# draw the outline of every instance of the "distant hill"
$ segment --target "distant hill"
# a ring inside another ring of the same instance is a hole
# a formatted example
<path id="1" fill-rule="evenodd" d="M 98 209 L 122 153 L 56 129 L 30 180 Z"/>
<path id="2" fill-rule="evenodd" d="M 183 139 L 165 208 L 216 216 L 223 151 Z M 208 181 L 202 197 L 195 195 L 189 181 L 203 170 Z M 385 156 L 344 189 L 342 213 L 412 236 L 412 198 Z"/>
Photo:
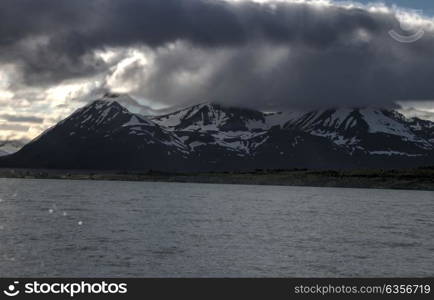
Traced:
<path id="1" fill-rule="evenodd" d="M 5 141 L 0 141 L 0 156 L 3 156 L 15 153 L 16 152 L 22 148 L 25 145 L 26 141 L 20 140 L 9 140 Z"/>

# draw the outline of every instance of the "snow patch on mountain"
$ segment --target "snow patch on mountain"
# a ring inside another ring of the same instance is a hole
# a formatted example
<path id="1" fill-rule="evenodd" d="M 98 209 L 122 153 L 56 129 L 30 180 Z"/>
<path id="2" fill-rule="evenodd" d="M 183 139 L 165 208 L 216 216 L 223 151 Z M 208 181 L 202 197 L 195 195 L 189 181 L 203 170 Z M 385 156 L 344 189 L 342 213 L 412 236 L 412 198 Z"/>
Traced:
<path id="1" fill-rule="evenodd" d="M 252 130 L 263 130 L 268 128 L 264 118 L 264 114 L 260 112 L 246 109 L 232 108 L 225 107 L 217 104 L 205 103 L 197 105 L 166 115 L 152 118 L 152 121 L 171 130 L 196 131 L 206 132 L 211 131 L 232 131 L 243 130 L 247 131 Z"/>
<path id="2" fill-rule="evenodd" d="M 364 120 L 365 120 L 369 127 L 369 132 L 374 133 L 383 133 L 395 135 L 399 135 L 405 139 L 412 141 L 419 141 L 420 139 L 411 131 L 409 127 L 398 121 L 386 115 L 383 111 L 370 109 L 362 109 L 360 111 Z"/>
<path id="3" fill-rule="evenodd" d="M 394 156 L 392 155 L 402 156 L 415 157 L 422 156 L 424 155 L 418 154 L 413 154 L 396 151 L 370 151 L 369 153 L 372 155 L 381 155 Z"/>

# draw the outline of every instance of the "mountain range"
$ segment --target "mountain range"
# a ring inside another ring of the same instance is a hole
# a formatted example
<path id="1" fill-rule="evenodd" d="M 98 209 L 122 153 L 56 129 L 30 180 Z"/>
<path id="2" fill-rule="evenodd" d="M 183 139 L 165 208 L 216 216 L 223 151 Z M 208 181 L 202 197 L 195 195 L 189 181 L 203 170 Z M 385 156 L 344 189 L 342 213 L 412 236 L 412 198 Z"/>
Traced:
<path id="1" fill-rule="evenodd" d="M 120 104 L 126 96 L 110 94 L 80 109 L 26 145 L 17 152 L 0 158 L 0 167 L 75 169 L 110 170 L 153 170 L 174 172 L 235 171 L 261 169 L 284 169 L 303 168 L 326 169 L 377 168 L 401 168 L 434 165 L 434 122 L 415 118 L 407 118 L 396 111 L 376 108 L 345 108 L 298 112 L 282 112 L 266 113 L 250 109 L 230 107 L 212 103 L 203 103 L 161 116 L 145 116 L 131 112 Z"/>
<path id="2" fill-rule="evenodd" d="M 24 146 L 26 142 L 22 140 L 7 140 L 3 141 L 0 141 L 0 156 L 4 156 L 7 155 L 12 154 L 18 151 Z"/>

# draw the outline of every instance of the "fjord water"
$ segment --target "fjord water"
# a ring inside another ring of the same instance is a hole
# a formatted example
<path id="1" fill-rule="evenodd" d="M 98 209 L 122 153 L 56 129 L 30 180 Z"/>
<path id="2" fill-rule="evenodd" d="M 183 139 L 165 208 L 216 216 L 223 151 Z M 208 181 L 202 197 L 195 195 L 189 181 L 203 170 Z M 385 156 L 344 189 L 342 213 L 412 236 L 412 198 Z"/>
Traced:
<path id="1" fill-rule="evenodd" d="M 373 190 L 305 187 L 257 186 L 132 182 L 31 180 L 14 179 L 0 179 L 0 276 L 75 276 L 202 277 L 265 276 L 269 277 L 376 276 L 434 276 L 434 223 L 433 219 L 434 193 L 426 191 Z"/>

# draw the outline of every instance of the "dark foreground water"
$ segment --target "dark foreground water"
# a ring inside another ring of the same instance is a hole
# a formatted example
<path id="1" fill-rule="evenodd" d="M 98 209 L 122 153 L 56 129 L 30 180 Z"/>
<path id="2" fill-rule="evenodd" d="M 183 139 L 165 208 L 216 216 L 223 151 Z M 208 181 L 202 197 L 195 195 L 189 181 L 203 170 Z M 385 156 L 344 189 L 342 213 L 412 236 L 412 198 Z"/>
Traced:
<path id="1" fill-rule="evenodd" d="M 213 277 L 252 276 L 308 276 L 434 276 L 434 192 L 295 187 L 124 182 L 33 180 L 0 179 L 0 276 L 135 276 L 144 277 L 187 276 Z"/>

